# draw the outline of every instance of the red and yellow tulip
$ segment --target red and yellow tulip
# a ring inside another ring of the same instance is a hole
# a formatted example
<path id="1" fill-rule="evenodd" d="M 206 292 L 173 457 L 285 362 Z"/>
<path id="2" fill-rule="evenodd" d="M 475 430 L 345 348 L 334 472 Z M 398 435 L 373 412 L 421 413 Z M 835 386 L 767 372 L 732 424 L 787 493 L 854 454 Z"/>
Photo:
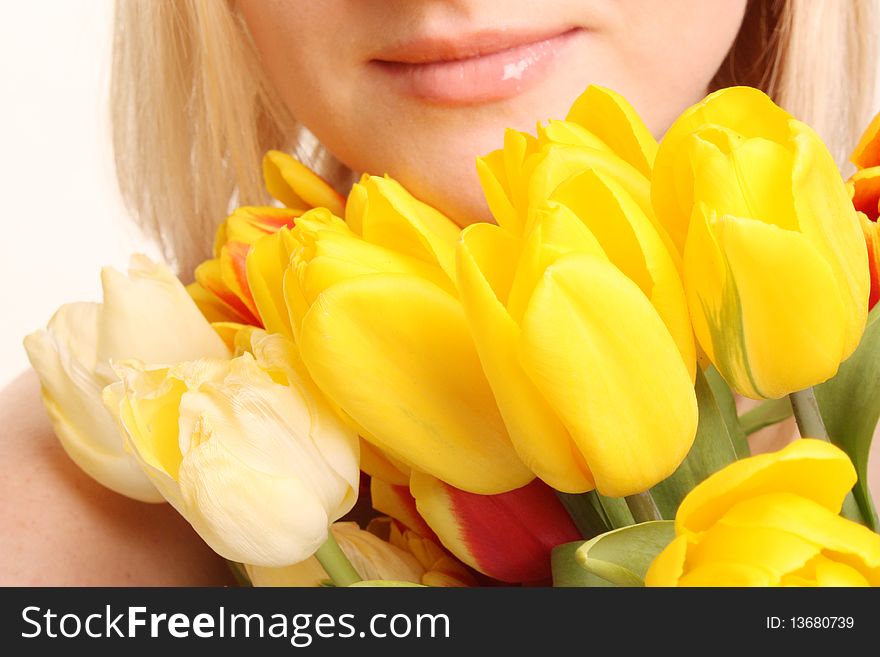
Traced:
<path id="1" fill-rule="evenodd" d="M 195 271 L 196 282 L 189 286 L 190 293 L 206 317 L 213 322 L 229 322 L 278 329 L 268 325 L 256 304 L 247 274 L 247 258 L 254 244 L 263 236 L 276 233 L 280 228 L 292 226 L 296 218 L 313 207 L 326 207 L 337 214 L 344 212 L 345 201 L 328 183 L 288 154 L 270 150 L 263 159 L 263 178 L 269 193 L 286 206 L 282 208 L 270 206 L 244 206 L 237 209 L 223 222 L 216 233 L 213 258 L 202 263 Z"/>
<path id="2" fill-rule="evenodd" d="M 519 489 L 496 495 L 477 495 L 457 489 L 429 475 L 413 472 L 410 486 L 418 511 L 448 550 L 462 561 L 478 571 L 500 581 L 514 583 L 543 583 L 550 579 L 550 551 L 558 544 L 578 540 L 581 536 L 552 489 L 538 479 Z"/>

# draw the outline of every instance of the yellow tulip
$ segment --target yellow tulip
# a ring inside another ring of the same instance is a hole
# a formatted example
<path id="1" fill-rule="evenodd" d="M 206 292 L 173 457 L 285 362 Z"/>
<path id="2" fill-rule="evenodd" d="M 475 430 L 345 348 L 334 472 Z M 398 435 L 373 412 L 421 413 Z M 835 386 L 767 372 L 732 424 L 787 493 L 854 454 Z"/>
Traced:
<path id="1" fill-rule="evenodd" d="M 458 249 L 458 286 L 479 353 L 512 440 L 522 460 L 545 482 L 566 493 L 597 489 L 608 496 L 624 496 L 645 490 L 671 474 L 687 453 L 695 437 L 697 413 L 693 384 L 695 351 L 683 288 L 674 260 L 654 226 L 618 181 L 589 168 L 575 173 L 557 187 L 544 205 L 531 208 L 522 239 L 502 227 L 480 223 L 464 229 Z"/>
<path id="2" fill-rule="evenodd" d="M 96 481 L 117 492 L 141 501 L 158 502 L 163 500 L 138 463 L 125 449 L 123 437 L 112 415 L 102 405 L 102 389 L 117 380 L 109 361 L 124 358 L 139 358 L 150 362 L 165 363 L 202 357 L 228 357 L 228 350 L 188 296 L 184 287 L 166 267 L 152 263 L 145 256 L 133 256 L 127 277 L 109 268 L 102 270 L 103 303 L 75 303 L 62 306 L 51 319 L 45 331 L 38 331 L 26 337 L 24 344 L 31 362 L 40 377 L 43 400 L 56 434 L 65 450 L 75 463 Z"/>
<path id="3" fill-rule="evenodd" d="M 117 411 L 132 450 L 161 494 L 187 519 L 210 547 L 229 560 L 264 566 L 283 566 L 305 560 L 325 542 L 329 525 L 350 510 L 356 500 L 359 480 L 357 435 L 335 416 L 309 379 L 292 342 L 279 335 L 251 329 L 244 341 L 251 351 L 230 360 L 204 359 L 180 363 L 171 367 L 148 367 L 137 361 L 126 361 L 115 366 L 122 380 L 104 390 L 107 406 Z"/>
<path id="4" fill-rule="evenodd" d="M 425 569 L 412 554 L 359 527 L 355 522 L 337 522 L 330 527 L 334 538 L 354 569 L 363 580 L 388 580 L 421 583 Z M 289 566 L 274 568 L 246 564 L 245 569 L 253 585 L 257 587 L 316 587 L 331 579 L 315 556 L 300 562 Z"/>
<path id="5" fill-rule="evenodd" d="M 790 117 L 761 92 L 747 87 L 718 91 L 684 113 L 669 131 L 657 153 L 652 190 L 655 211 L 683 252 L 685 287 L 699 345 L 734 389 L 752 398 L 776 398 L 827 380 L 856 348 L 866 323 L 869 282 L 866 249 L 859 222 L 833 160 L 821 140 L 808 126 Z"/>
<path id="6" fill-rule="evenodd" d="M 248 267 L 261 282 L 253 284 L 258 307 L 272 306 L 278 315 L 286 305 L 291 331 L 299 346 L 306 366 L 320 389 L 366 441 L 383 452 L 393 470 L 419 469 L 472 492 L 495 493 L 520 487 L 534 477 L 515 454 L 483 371 L 453 283 L 455 244 L 461 232 L 448 218 L 412 197 L 395 180 L 366 176 L 351 193 L 345 222 L 321 208 L 300 216 L 293 228 L 259 240 L 248 259 Z"/>
<path id="7" fill-rule="evenodd" d="M 604 177 L 614 179 L 653 223 L 650 199 L 650 176 L 657 145 L 647 128 L 633 109 L 622 96 L 602 87 L 590 86 L 574 103 L 565 121 L 551 121 L 545 126 L 539 125 L 537 137 L 510 129 L 505 134 L 504 147 L 477 160 L 478 173 L 489 206 L 498 224 L 518 236 L 525 231 L 530 208 L 543 205 L 551 196 L 558 186 L 573 175 L 589 169 Z M 671 242 L 663 229 L 657 229 L 661 237 L 669 247 Z"/>
<path id="8" fill-rule="evenodd" d="M 778 452 L 748 458 L 735 462 L 711 476 L 691 491 L 681 504 L 675 519 L 676 537 L 657 557 L 648 570 L 645 582 L 649 586 L 880 586 L 880 536 L 865 527 L 839 516 L 843 500 L 856 481 L 856 472 L 845 453 L 827 442 L 802 438 Z"/>

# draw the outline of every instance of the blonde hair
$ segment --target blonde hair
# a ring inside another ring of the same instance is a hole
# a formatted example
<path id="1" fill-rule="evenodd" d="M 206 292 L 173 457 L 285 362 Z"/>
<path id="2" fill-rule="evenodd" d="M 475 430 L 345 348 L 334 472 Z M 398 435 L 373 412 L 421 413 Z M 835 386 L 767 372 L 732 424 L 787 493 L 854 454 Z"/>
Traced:
<path id="1" fill-rule="evenodd" d="M 120 188 L 128 206 L 148 234 L 156 239 L 183 277 L 189 278 L 196 264 L 208 256 L 215 228 L 235 205 L 268 203 L 260 175 L 260 160 L 267 149 L 289 150 L 340 187 L 350 181 L 349 173 L 296 124 L 265 77 L 244 22 L 234 9 L 234 0 L 117 0 L 113 71 L 111 91 L 115 161 Z M 874 0 L 749 0 L 741 31 L 713 82 L 713 88 L 743 83 L 763 89 L 791 113 L 815 127 L 841 162 L 871 115 L 877 58 L 878 9 Z"/>

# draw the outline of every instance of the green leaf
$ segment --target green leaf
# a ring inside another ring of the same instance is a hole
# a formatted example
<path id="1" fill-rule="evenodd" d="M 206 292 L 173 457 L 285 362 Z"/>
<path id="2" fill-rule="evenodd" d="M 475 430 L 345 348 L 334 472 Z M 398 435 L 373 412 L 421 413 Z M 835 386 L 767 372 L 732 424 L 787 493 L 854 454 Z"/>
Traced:
<path id="1" fill-rule="evenodd" d="M 551 558 L 555 586 L 610 587 L 633 587 L 644 586 L 644 577 L 651 563 L 674 537 L 674 525 L 672 521 L 652 521 L 610 531 L 587 541 L 563 544 L 554 548 Z"/>
<path id="2" fill-rule="evenodd" d="M 686 495 L 698 484 L 710 475 L 736 460 L 739 456 L 736 444 L 740 439 L 738 433 L 740 431 L 738 421 L 729 419 L 735 416 L 735 407 L 731 416 L 728 400 L 722 395 L 720 404 L 715 393 L 715 388 L 709 383 L 709 377 L 698 371 L 695 385 L 699 414 L 699 422 L 695 441 L 686 458 L 672 475 L 651 489 L 651 493 L 663 517 L 669 519 L 674 518 L 677 508 Z M 729 396 L 729 388 L 721 381 Z"/>
<path id="3" fill-rule="evenodd" d="M 856 351 L 841 365 L 837 375 L 830 380 L 813 388 L 831 441 L 846 452 L 852 461 L 858 474 L 858 481 L 852 492 L 868 527 L 876 531 L 880 525 L 868 486 L 867 469 L 871 444 L 880 414 L 880 304 L 870 313 L 864 335 Z"/>
<path id="4" fill-rule="evenodd" d="M 710 366 L 703 372 L 711 389 L 735 449 L 738 458 L 745 458 L 750 456 L 750 449 L 746 438 L 748 434 L 741 424 L 732 390 L 714 366 Z"/>
<path id="5" fill-rule="evenodd" d="M 609 582 L 597 577 L 585 570 L 576 560 L 575 556 L 578 549 L 588 541 L 576 541 L 558 545 L 551 550 L 551 568 L 554 587 L 609 587 L 614 586 Z"/>
<path id="6" fill-rule="evenodd" d="M 774 425 L 787 419 L 792 416 L 793 412 L 789 395 L 778 399 L 768 400 L 743 414 L 739 419 L 745 435 L 750 435 L 766 427 Z"/>

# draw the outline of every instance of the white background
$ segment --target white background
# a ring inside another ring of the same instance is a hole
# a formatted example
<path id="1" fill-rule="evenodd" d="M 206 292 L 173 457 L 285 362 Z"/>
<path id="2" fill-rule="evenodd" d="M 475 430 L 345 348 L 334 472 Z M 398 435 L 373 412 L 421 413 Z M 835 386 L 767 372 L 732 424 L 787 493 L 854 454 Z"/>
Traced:
<path id="1" fill-rule="evenodd" d="M 75 300 L 100 300 L 99 269 L 104 264 L 125 268 L 129 254 L 138 249 L 153 254 L 127 218 L 116 189 L 111 160 L 107 109 L 113 0 L 45 0 L 5 2 L 0 27 L 0 165 L 0 369 L 0 389 L 28 365 L 20 342 L 26 333 L 43 327 L 59 304 Z"/>
<path id="2" fill-rule="evenodd" d="M 104 264 L 125 268 L 130 252 L 146 248 L 125 212 L 116 189 L 110 147 L 108 98 L 113 0 L 39 0 L 0 3 L 4 8 L 0 31 L 0 181 L 0 388 L 28 365 L 21 341 L 25 334 L 44 326 L 59 304 L 79 300 L 100 300 L 99 269 Z"/>

